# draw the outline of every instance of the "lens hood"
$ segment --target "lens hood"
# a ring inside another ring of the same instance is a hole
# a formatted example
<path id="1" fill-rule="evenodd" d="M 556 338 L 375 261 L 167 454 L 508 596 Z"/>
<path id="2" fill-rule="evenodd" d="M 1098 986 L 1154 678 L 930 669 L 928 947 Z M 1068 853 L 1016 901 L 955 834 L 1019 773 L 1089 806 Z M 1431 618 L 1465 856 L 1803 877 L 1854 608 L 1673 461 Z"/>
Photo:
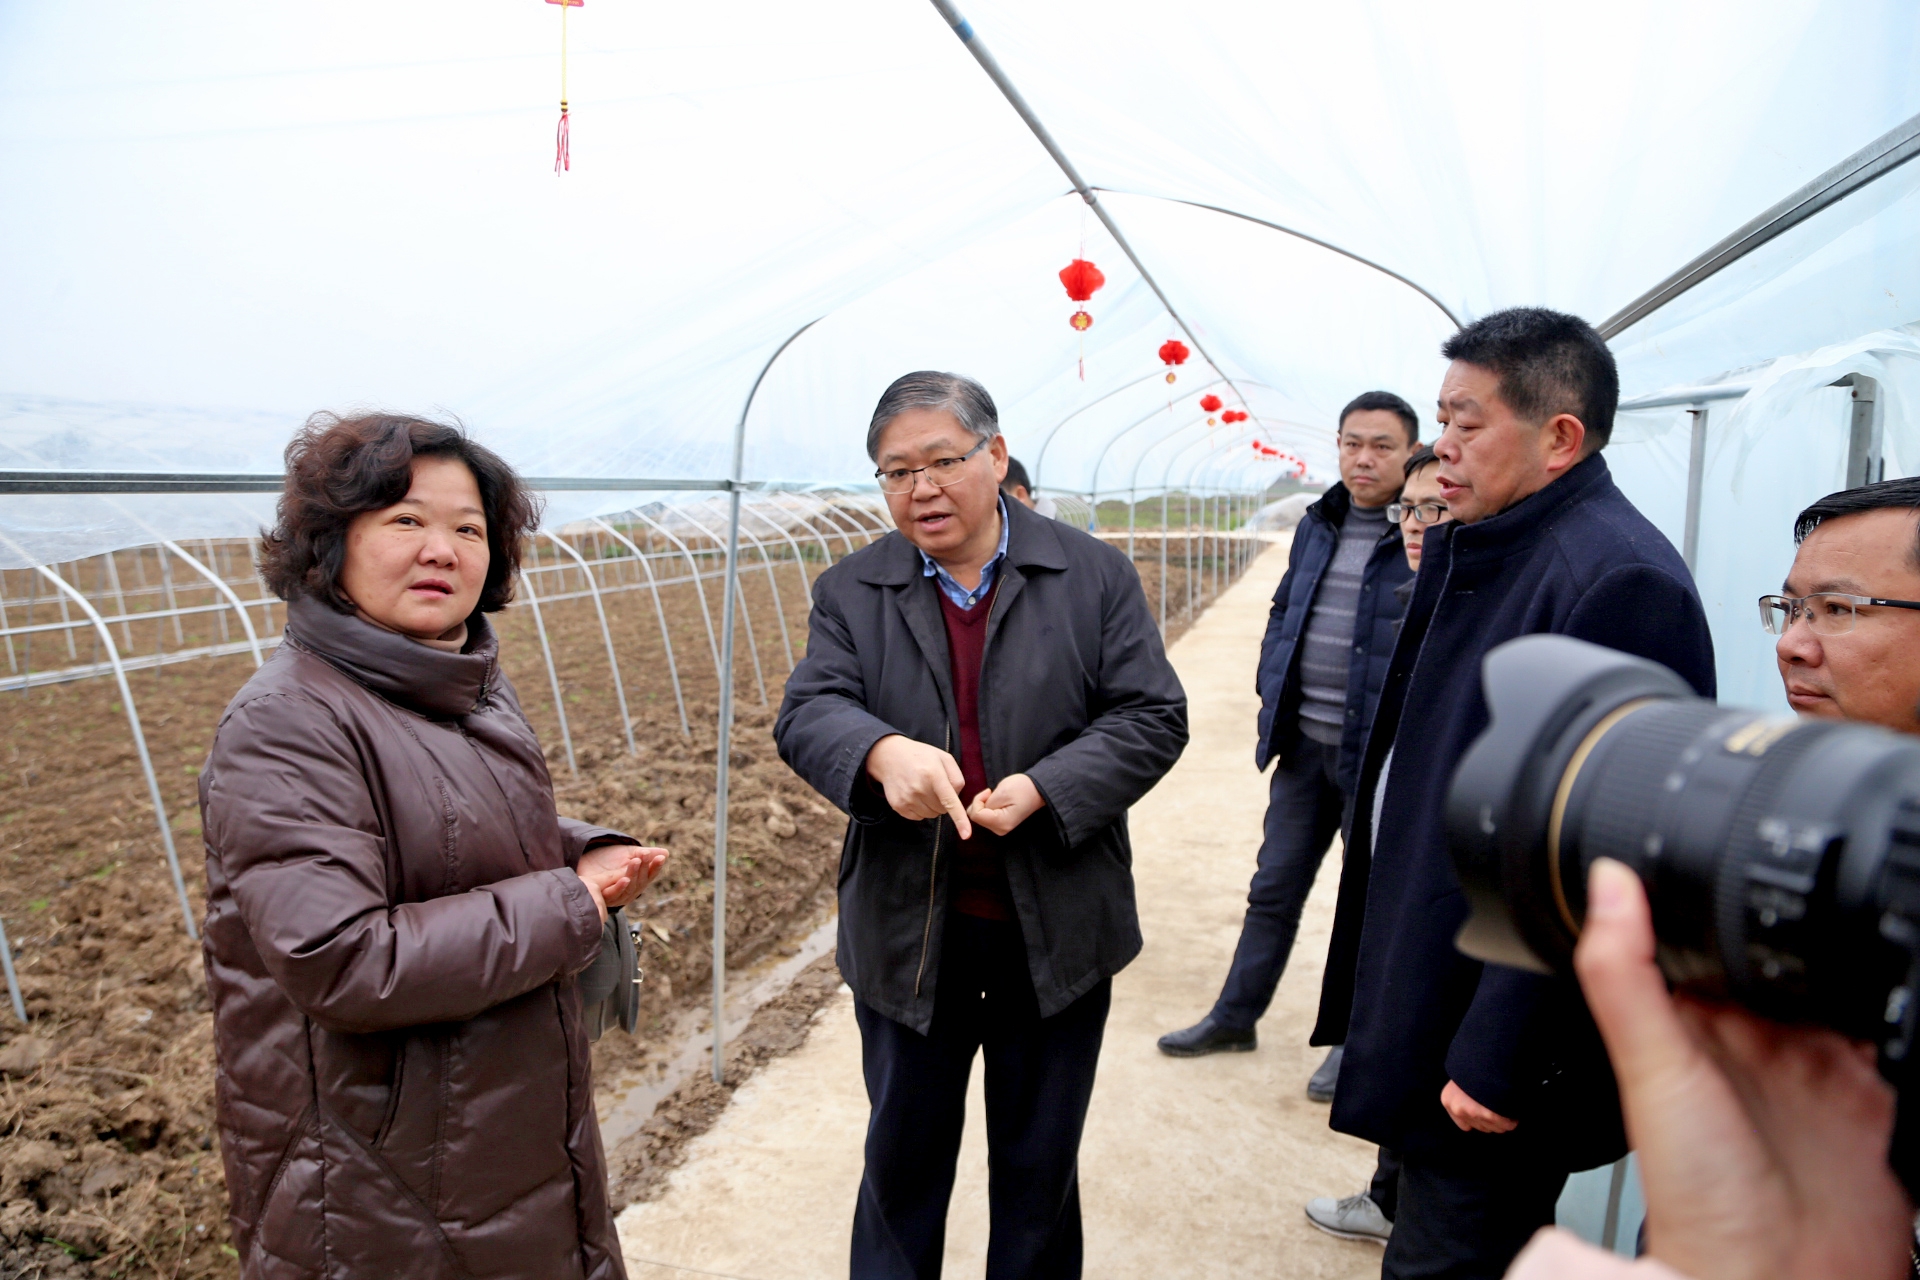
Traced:
<path id="1" fill-rule="evenodd" d="M 1618 716 L 1648 702 L 1694 697 L 1691 689 L 1675 672 L 1650 661 L 1565 636 L 1531 635 L 1505 643 L 1486 654 L 1481 677 L 1491 721 L 1457 766 L 1449 792 L 1446 815 L 1451 856 L 1472 912 L 1455 945 L 1474 959 L 1545 973 L 1568 969 L 1575 937 L 1553 895 L 1556 874 L 1549 839 L 1556 799 L 1585 745 Z"/>

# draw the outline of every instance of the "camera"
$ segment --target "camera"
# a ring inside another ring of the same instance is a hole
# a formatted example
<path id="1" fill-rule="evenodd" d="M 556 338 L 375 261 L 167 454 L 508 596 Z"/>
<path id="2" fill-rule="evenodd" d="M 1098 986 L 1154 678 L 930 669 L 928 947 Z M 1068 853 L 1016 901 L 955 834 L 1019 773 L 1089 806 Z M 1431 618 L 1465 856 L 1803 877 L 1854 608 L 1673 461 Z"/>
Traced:
<path id="1" fill-rule="evenodd" d="M 1734 709 L 1697 697 L 1679 676 L 1657 664 L 1567 637 L 1538 635 L 1507 642 L 1486 655 L 1482 679 L 1491 721 L 1454 771 L 1446 815 L 1451 856 L 1472 910 L 1456 944 L 1472 958 L 1547 973 L 1568 973 L 1586 909 L 1587 868 L 1605 856 L 1632 866 L 1647 888 L 1662 971 L 1677 988 L 1742 1005 L 1776 1021 L 1820 1024 L 1879 1047 L 1881 1071 L 1903 1095 L 1894 1164 L 1911 1189 L 1909 1118 L 1905 1088 L 1920 1011 L 1920 740 L 1875 727 Z"/>

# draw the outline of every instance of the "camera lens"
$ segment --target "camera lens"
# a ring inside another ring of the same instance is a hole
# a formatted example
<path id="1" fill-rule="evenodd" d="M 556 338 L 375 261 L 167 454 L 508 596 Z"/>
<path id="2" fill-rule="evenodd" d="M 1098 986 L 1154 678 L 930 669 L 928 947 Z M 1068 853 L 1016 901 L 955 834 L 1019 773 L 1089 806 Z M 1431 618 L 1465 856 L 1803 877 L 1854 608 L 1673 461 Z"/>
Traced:
<path id="1" fill-rule="evenodd" d="M 1595 857 L 1612 857 L 1636 869 L 1648 889 L 1662 969 L 1673 982 L 1736 1000 L 1776 1020 L 1818 1022 L 1883 1044 L 1891 1058 L 1905 1057 L 1920 919 L 1920 743 L 1876 728 L 1734 710 L 1694 697 L 1676 675 L 1654 664 L 1564 637 L 1534 636 L 1511 642 L 1488 655 L 1483 674 L 1492 722 L 1458 767 L 1449 799 L 1449 831 L 1455 864 L 1473 909 L 1459 946 L 1477 958 L 1548 971 L 1567 971 L 1585 914 L 1587 871 Z"/>

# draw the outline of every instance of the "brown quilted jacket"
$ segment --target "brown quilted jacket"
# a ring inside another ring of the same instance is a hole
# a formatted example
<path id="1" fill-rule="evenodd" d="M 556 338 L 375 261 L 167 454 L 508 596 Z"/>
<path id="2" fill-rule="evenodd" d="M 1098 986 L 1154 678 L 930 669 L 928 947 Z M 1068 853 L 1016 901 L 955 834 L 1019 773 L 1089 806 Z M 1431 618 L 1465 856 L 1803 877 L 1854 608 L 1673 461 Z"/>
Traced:
<path id="1" fill-rule="evenodd" d="M 587 1042 L 573 975 L 592 962 L 603 930 L 589 891 L 569 868 L 591 844 L 626 837 L 558 817 L 543 754 L 497 662 L 497 639 L 477 615 L 467 653 L 446 654 L 304 599 L 290 604 L 286 641 L 226 708 L 200 786 L 210 894 L 203 949 L 215 1016 L 218 1116 L 235 1242 L 247 1280 L 392 1277 L 624 1280 L 591 1091 Z"/>

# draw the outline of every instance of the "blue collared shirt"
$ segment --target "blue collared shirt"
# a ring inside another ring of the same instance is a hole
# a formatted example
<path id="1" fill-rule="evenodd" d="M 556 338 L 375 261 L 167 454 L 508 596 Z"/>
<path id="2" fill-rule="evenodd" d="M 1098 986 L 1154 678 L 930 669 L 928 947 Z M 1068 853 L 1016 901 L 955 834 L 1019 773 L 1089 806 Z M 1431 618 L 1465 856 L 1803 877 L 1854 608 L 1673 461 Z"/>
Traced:
<path id="1" fill-rule="evenodd" d="M 963 610 L 970 610 L 991 592 L 999 567 L 1007 554 L 1009 526 L 1005 499 L 1003 495 L 998 501 L 998 509 L 1001 525 L 1001 533 L 995 554 L 982 569 L 978 586 L 970 592 L 923 550 L 919 550 L 923 563 L 923 576 L 935 578 L 940 590 L 950 601 Z"/>

